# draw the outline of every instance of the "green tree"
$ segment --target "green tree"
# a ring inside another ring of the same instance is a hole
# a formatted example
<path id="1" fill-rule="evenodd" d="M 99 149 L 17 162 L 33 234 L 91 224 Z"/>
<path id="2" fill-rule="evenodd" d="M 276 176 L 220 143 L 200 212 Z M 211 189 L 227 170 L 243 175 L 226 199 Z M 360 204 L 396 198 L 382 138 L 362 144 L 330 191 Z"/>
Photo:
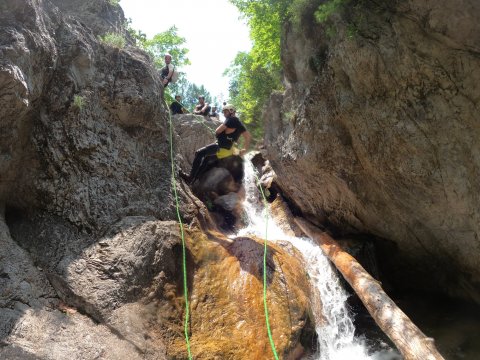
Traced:
<path id="1" fill-rule="evenodd" d="M 267 102 L 271 93 L 276 90 L 282 90 L 281 43 L 282 29 L 286 23 L 290 23 L 299 30 L 301 20 L 314 15 L 318 21 L 323 21 L 336 11 L 350 0 L 230 0 L 239 10 L 247 21 L 250 28 L 250 36 L 253 42 L 252 50 L 248 53 L 239 53 L 225 73 L 230 76 L 230 85 L 229 89 L 230 97 L 237 108 L 244 122 L 250 125 L 255 138 L 260 139 L 263 134 L 263 126 L 261 118 L 263 108 Z"/>
<path id="2" fill-rule="evenodd" d="M 179 67 L 191 64 L 191 63 L 187 56 L 189 50 L 183 46 L 185 45 L 186 39 L 178 35 L 178 30 L 174 25 L 167 30 L 157 34 L 151 39 L 147 39 L 141 42 L 141 47 L 152 56 L 155 66 L 160 70 L 164 65 L 164 56 L 167 52 L 172 55 L 172 63 L 177 67 Z"/>
<path id="3" fill-rule="evenodd" d="M 178 84 L 174 84 L 178 86 L 170 93 L 182 96 L 182 104 L 192 113 L 193 109 L 198 102 L 198 97 L 201 95 L 205 96 L 205 101 L 211 104 L 215 104 L 215 100 L 203 85 L 198 85 L 191 83 L 187 81 L 182 82 L 184 83 Z"/>
<path id="4" fill-rule="evenodd" d="M 229 69 L 224 73 L 230 77 L 229 92 L 232 103 L 236 106 L 243 121 L 247 124 L 255 139 L 260 139 L 263 135 L 263 124 L 261 120 L 262 109 L 273 90 L 281 88 L 280 76 L 277 72 L 273 72 L 257 63 L 251 53 L 239 52 Z"/>
<path id="5" fill-rule="evenodd" d="M 263 125 L 261 120 L 262 110 L 273 90 L 282 90 L 280 53 L 282 25 L 287 16 L 289 4 L 286 0 L 229 0 L 237 7 L 249 24 L 250 30 L 250 36 L 253 42 L 252 50 L 248 53 L 239 53 L 224 74 L 230 76 L 229 92 L 231 100 L 237 108 L 242 119 L 249 127 L 253 134 L 255 139 L 260 139 L 263 134 Z"/>

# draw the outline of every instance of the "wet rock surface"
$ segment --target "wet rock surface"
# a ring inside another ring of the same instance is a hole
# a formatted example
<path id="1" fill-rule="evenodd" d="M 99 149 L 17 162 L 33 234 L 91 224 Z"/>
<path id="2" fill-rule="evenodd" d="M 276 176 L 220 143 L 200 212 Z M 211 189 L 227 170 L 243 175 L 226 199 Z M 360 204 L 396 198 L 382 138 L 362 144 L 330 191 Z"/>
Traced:
<path id="1" fill-rule="evenodd" d="M 192 191 L 205 205 L 219 227 L 228 232 L 242 225 L 242 203 L 244 199 L 244 191 L 242 183 L 244 175 L 244 158 L 234 155 L 220 159 L 213 157 L 208 158 L 200 168 L 197 180 L 190 184 Z M 171 118 L 175 123 L 175 129 L 178 153 L 178 162 L 183 170 L 188 173 L 192 165 L 195 153 L 198 149 L 215 142 L 215 129 L 219 126 L 220 122 L 205 117 L 192 115 L 177 115 Z"/>
<path id="2" fill-rule="evenodd" d="M 189 279 L 189 284 L 191 311 L 191 346 L 194 359 L 271 359 L 272 355 L 265 326 L 265 320 L 263 298 L 263 243 L 258 239 L 247 237 L 227 238 L 223 235 L 215 232 L 205 234 L 198 232 L 189 232 L 187 242 L 189 265 L 196 269 Z M 314 331 L 308 297 L 310 292 L 307 275 L 302 265 L 302 258 L 290 244 L 280 242 L 276 244 L 269 243 L 267 265 L 267 298 L 272 335 L 279 357 L 285 359 L 296 359 L 304 355 L 314 342 Z M 177 333 L 167 337 L 167 353 L 174 358 L 182 358 L 186 357 L 184 341 L 179 328 Z M 178 311 L 182 310 L 181 299 L 178 295 Z"/>

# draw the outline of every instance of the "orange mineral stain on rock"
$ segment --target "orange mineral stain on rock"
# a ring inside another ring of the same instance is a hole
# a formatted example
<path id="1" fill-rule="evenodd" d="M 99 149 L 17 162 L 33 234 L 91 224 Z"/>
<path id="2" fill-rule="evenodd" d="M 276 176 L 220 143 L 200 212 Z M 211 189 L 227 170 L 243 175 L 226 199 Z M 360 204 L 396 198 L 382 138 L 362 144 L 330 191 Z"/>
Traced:
<path id="1" fill-rule="evenodd" d="M 213 232 L 206 234 L 199 231 L 192 231 L 187 233 L 188 270 L 189 274 L 190 330 L 189 334 L 192 354 L 194 359 L 273 359 L 266 327 L 263 298 L 263 261 L 264 245 L 262 240 L 248 237 L 240 237 L 232 240 L 219 233 Z M 280 359 L 298 359 L 305 353 L 300 341 L 311 341 L 314 332 L 309 301 L 310 287 L 300 254 L 288 243 L 268 243 L 267 254 L 267 297 L 269 316 L 272 335 Z M 177 325 L 177 335 L 172 338 L 167 351 L 169 356 L 176 359 L 187 358 L 184 338 Z M 179 318 L 183 319 L 183 312 Z"/>

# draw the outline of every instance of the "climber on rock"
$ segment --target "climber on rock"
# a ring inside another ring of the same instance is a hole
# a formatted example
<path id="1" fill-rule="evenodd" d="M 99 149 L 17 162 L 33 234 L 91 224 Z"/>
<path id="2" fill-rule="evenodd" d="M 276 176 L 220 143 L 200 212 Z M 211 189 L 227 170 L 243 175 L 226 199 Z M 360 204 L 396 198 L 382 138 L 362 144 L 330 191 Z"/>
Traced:
<path id="1" fill-rule="evenodd" d="M 222 110 L 225 120 L 220 126 L 218 126 L 215 132 L 217 138 L 216 142 L 199 149 L 196 151 L 191 170 L 189 175 L 180 170 L 179 175 L 188 183 L 193 183 L 201 173 L 210 158 L 225 158 L 234 155 L 235 145 L 241 135 L 244 139 L 244 147 L 240 150 L 239 155 L 242 156 L 246 153 L 250 145 L 251 135 L 239 119 L 234 115 L 236 110 L 233 105 L 227 104 Z"/>

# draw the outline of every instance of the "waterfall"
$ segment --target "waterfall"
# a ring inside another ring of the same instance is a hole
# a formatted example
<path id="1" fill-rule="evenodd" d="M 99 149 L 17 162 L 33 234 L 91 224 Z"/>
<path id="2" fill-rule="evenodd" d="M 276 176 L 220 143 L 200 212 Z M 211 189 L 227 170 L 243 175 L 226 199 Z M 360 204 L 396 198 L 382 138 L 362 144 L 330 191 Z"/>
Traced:
<path id="1" fill-rule="evenodd" d="M 346 301 L 349 296 L 342 286 L 335 270 L 328 259 L 323 253 L 319 246 L 309 239 L 289 237 L 282 230 L 268 214 L 268 210 L 261 199 L 261 194 L 256 186 L 256 175 L 252 164 L 248 159 L 245 163 L 245 175 L 244 186 L 246 195 L 244 205 L 247 226 L 239 231 L 238 236 L 252 234 L 262 238 L 266 236 L 269 241 L 282 240 L 288 241 L 300 251 L 304 258 L 308 274 L 315 293 L 311 302 L 316 324 L 316 331 L 318 335 L 318 352 L 307 359 L 310 360 L 361 360 L 365 359 L 380 360 L 388 360 L 401 359 L 397 352 L 388 348 L 381 351 L 373 351 L 368 348 L 365 340 L 355 337 L 355 329 L 353 321 L 353 315 L 349 309 Z"/>

